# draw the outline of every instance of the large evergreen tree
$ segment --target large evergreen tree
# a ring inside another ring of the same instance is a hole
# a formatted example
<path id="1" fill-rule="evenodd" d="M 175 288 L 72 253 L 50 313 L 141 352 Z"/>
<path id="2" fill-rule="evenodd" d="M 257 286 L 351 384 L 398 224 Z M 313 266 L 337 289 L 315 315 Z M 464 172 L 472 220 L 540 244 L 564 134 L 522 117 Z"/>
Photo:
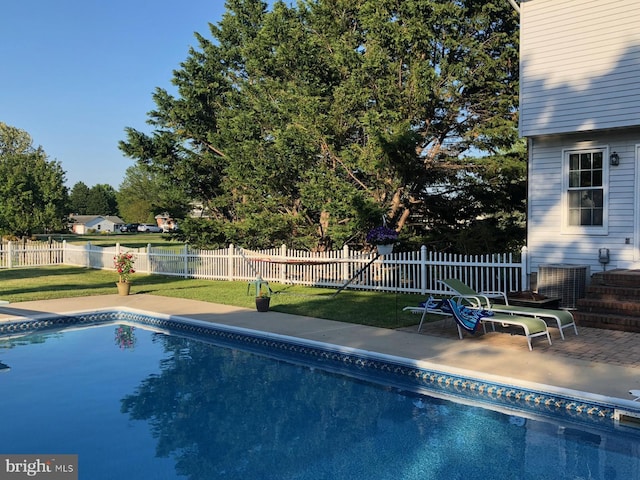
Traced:
<path id="1" fill-rule="evenodd" d="M 90 189 L 84 182 L 77 182 L 72 188 L 69 197 L 69 206 L 71 214 L 84 215 L 89 215 L 94 213 L 89 211 L 88 205 L 88 201 L 90 193 Z"/>
<path id="2" fill-rule="evenodd" d="M 460 235 L 437 225 L 470 225 L 494 208 L 503 209 L 492 196 L 481 196 L 483 179 L 506 176 L 501 166 L 516 139 L 518 21 L 507 2 L 471 0 L 308 0 L 293 7 L 277 1 L 269 13 L 261 0 L 230 0 L 221 23 L 211 26 L 212 41 L 198 35 L 199 48 L 194 48 L 172 78 L 178 92 L 176 97 L 159 88 L 153 97 L 158 108 L 149 115 L 155 130 L 151 136 L 129 128 L 121 150 L 158 172 L 171 173 L 187 195 L 205 205 L 212 218 L 200 227 L 216 234 L 208 240 L 221 243 L 231 241 L 250 246 L 270 246 L 285 242 L 293 246 L 313 248 L 319 243 L 361 242 L 367 229 L 385 220 L 408 236 L 422 240 L 434 230 L 453 235 L 445 247 L 455 248 Z M 470 152 L 493 156 L 492 161 L 470 159 Z M 196 244 L 202 235 L 194 224 L 190 240 Z"/>
<path id="3" fill-rule="evenodd" d="M 89 214 L 102 215 L 119 215 L 115 188 L 108 184 L 96 184 L 89 189 L 89 194 L 87 200 L 87 210 Z"/>
<path id="4" fill-rule="evenodd" d="M 72 188 L 69 197 L 69 205 L 71 214 L 86 215 L 119 215 L 117 193 L 111 185 L 105 184 L 99 184 L 89 187 L 83 182 L 77 182 Z"/>

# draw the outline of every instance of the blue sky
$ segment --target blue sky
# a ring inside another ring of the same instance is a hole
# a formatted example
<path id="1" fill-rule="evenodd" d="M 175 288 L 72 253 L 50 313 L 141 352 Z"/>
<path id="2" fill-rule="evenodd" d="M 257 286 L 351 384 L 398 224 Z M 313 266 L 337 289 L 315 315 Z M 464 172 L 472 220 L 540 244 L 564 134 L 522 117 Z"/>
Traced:
<path id="1" fill-rule="evenodd" d="M 70 188 L 80 180 L 89 186 L 107 183 L 118 189 L 127 168 L 135 162 L 123 156 L 118 148 L 118 140 L 125 140 L 124 127 L 130 127 L 149 132 L 146 113 L 154 108 L 151 96 L 156 87 L 171 89 L 172 72 L 187 58 L 190 46 L 197 46 L 194 31 L 210 37 L 208 23 L 218 24 L 225 10 L 223 0 L 11 0 L 3 3 L 0 15 L 0 122 L 28 131 L 36 146 L 41 145 L 51 159 L 61 162 Z"/>

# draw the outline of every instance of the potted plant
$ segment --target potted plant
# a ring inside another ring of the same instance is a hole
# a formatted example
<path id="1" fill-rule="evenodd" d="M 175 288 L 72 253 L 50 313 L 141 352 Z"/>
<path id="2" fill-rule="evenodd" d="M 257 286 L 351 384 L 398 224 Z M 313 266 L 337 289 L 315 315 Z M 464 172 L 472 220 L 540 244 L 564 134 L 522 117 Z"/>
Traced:
<path id="1" fill-rule="evenodd" d="M 135 271 L 133 267 L 135 260 L 134 256 L 129 252 L 125 253 L 120 253 L 114 256 L 114 267 L 119 275 L 119 280 L 116 284 L 118 288 L 119 295 L 129 295 L 130 291 L 130 277 Z"/>
<path id="2" fill-rule="evenodd" d="M 262 312 L 267 312 L 269 308 L 270 300 L 270 288 L 268 282 L 264 281 L 258 274 L 255 281 L 250 282 L 249 286 L 254 285 L 255 287 L 255 299 L 256 307 L 257 311 Z"/>
<path id="3" fill-rule="evenodd" d="M 256 308 L 258 312 L 266 312 L 269 310 L 270 300 L 270 296 L 268 290 L 265 290 L 260 292 L 258 296 L 256 296 L 255 300 L 256 304 Z"/>
<path id="4" fill-rule="evenodd" d="M 381 226 L 373 229 L 368 233 L 366 239 L 369 244 L 376 246 L 379 255 L 384 255 L 392 253 L 394 243 L 398 241 L 398 233 L 394 230 L 385 226 Z"/>

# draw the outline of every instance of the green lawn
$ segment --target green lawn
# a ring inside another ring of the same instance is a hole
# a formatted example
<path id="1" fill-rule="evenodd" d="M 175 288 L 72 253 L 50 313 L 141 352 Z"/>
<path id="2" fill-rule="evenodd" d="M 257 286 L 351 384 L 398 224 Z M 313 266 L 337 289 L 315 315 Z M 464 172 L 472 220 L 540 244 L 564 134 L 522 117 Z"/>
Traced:
<path id="1" fill-rule="evenodd" d="M 395 328 L 418 324 L 419 316 L 401 311 L 405 305 L 416 305 L 422 300 L 421 296 L 412 294 L 367 292 L 345 290 L 334 296 L 336 290 L 332 289 L 285 285 L 270 283 L 272 290 L 271 309 L 281 312 L 387 328 Z M 0 299 L 16 302 L 83 296 L 116 294 L 117 274 L 111 270 L 96 270 L 70 266 L 53 266 L 47 267 L 0 270 Z M 247 282 L 235 282 L 187 279 L 167 276 L 135 274 L 133 279 L 132 294 L 149 294 L 255 308 L 253 292 L 247 293 Z"/>
<path id="2" fill-rule="evenodd" d="M 109 233 L 107 234 L 86 235 L 66 234 L 38 235 L 35 238 L 42 241 L 46 241 L 50 238 L 55 241 L 61 242 L 65 239 L 68 243 L 79 244 L 83 244 L 89 242 L 94 245 L 99 246 L 112 246 L 118 243 L 134 248 L 144 247 L 150 244 L 155 247 L 158 246 L 181 246 L 184 244 L 171 240 L 168 235 L 157 233 Z"/>

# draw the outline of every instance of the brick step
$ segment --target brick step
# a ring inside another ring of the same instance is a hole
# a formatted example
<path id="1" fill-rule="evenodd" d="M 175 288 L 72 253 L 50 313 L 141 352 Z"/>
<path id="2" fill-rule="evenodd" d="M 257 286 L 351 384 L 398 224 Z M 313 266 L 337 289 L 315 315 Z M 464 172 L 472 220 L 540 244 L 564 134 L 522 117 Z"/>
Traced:
<path id="1" fill-rule="evenodd" d="M 625 301 L 613 298 L 614 299 L 592 298 L 584 298 L 577 301 L 577 309 L 581 312 L 592 313 L 596 312 L 601 313 L 610 313 L 619 315 L 636 316 L 640 318 L 640 303 L 632 301 Z"/>
<path id="2" fill-rule="evenodd" d="M 573 314 L 577 325 L 586 327 L 606 329 L 640 333 L 640 317 L 634 316 L 621 315 L 601 313 L 589 313 L 581 311 L 574 311 Z"/>
<path id="3" fill-rule="evenodd" d="M 593 275 L 591 280 L 593 284 L 602 284 L 611 286 L 632 287 L 640 287 L 640 270 L 631 270 L 615 269 L 604 272 L 598 272 Z"/>
<path id="4" fill-rule="evenodd" d="M 640 270 L 615 269 L 593 274 L 584 298 L 579 299 L 576 304 L 577 310 L 573 312 L 577 324 L 590 327 L 635 332 L 640 332 Z"/>
<path id="5" fill-rule="evenodd" d="M 640 288 L 605 285 L 597 285 L 591 284 L 587 289 L 586 298 L 599 298 L 605 300 L 611 300 L 615 299 L 624 300 L 636 301 L 640 302 Z"/>

